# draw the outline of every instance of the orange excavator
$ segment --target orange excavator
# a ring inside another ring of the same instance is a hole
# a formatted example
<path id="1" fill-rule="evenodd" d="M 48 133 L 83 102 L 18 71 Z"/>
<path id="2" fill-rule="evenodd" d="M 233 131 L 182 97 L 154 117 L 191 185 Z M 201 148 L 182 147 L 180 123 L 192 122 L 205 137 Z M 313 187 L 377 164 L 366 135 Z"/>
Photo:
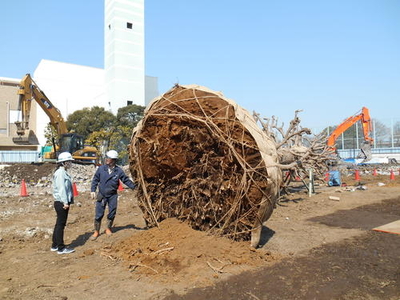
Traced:
<path id="1" fill-rule="evenodd" d="M 336 141 L 340 135 L 350 128 L 351 126 L 360 121 L 363 129 L 364 138 L 364 142 L 361 147 L 361 152 L 357 158 L 363 158 L 363 162 L 369 161 L 372 157 L 371 150 L 371 146 L 373 142 L 373 138 L 371 137 L 372 129 L 372 120 L 371 120 L 368 108 L 363 107 L 360 112 L 350 117 L 345 120 L 339 125 L 337 127 L 329 136 L 327 141 L 327 145 L 332 151 L 336 151 Z"/>

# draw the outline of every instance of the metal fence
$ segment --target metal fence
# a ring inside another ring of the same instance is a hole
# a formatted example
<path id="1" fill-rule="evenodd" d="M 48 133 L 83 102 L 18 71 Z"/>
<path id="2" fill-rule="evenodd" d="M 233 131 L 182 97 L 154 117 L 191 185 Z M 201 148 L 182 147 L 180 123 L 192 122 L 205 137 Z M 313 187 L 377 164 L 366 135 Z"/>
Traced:
<path id="1" fill-rule="evenodd" d="M 36 151 L 0 151 L 0 163 L 27 163 L 38 162 L 40 157 L 40 152 Z"/>
<path id="2" fill-rule="evenodd" d="M 399 157 L 400 159 L 400 148 L 372 148 L 371 151 L 372 157 L 381 157 L 394 158 L 400 162 Z M 337 151 L 340 157 L 344 159 L 352 158 L 356 158 L 360 153 L 360 149 L 342 149 Z"/>

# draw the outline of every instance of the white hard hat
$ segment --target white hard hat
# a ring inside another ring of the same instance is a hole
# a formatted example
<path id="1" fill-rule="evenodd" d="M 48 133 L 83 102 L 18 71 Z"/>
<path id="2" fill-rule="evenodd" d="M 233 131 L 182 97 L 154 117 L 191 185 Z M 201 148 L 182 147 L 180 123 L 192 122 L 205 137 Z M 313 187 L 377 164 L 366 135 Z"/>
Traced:
<path id="1" fill-rule="evenodd" d="M 57 163 L 68 161 L 72 161 L 74 160 L 72 156 L 69 152 L 63 152 L 59 154 L 58 158 Z"/>
<path id="2" fill-rule="evenodd" d="M 118 158 L 118 154 L 117 151 L 113 150 L 111 150 L 106 153 L 106 157 L 112 159 L 116 159 Z"/>

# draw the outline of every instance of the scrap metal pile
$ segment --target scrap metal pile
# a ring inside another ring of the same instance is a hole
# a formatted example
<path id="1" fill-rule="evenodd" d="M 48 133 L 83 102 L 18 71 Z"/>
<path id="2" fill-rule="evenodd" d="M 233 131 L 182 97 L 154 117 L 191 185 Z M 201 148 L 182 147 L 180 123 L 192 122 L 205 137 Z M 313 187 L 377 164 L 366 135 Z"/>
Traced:
<path id="1" fill-rule="evenodd" d="M 138 186 L 138 199 L 146 221 L 150 227 L 156 226 L 164 219 L 174 217 L 189 224 L 192 228 L 231 238 L 237 240 L 248 240 L 254 227 L 269 218 L 274 208 L 281 182 L 282 171 L 277 167 L 278 159 L 275 142 L 258 127 L 254 117 L 231 100 L 219 93 L 197 85 L 184 86 L 176 85 L 163 95 L 153 101 L 146 110 L 144 118 L 134 130 L 130 146 L 130 170 Z"/>

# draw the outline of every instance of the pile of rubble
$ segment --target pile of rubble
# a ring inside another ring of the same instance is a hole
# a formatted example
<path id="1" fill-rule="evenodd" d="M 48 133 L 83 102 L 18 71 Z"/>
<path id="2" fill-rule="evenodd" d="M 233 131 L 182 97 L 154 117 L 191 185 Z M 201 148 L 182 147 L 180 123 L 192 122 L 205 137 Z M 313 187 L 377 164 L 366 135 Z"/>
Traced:
<path id="1" fill-rule="evenodd" d="M 19 194 L 22 182 L 24 179 L 29 195 L 44 195 L 52 193 L 52 178 L 53 174 L 56 169 L 56 164 L 50 163 L 37 163 L 33 164 L 20 164 L 0 165 L 0 197 L 7 196 L 14 196 Z M 79 192 L 89 191 L 92 179 L 97 167 L 93 165 L 86 165 L 74 164 L 72 168 L 68 171 L 77 187 Z"/>

